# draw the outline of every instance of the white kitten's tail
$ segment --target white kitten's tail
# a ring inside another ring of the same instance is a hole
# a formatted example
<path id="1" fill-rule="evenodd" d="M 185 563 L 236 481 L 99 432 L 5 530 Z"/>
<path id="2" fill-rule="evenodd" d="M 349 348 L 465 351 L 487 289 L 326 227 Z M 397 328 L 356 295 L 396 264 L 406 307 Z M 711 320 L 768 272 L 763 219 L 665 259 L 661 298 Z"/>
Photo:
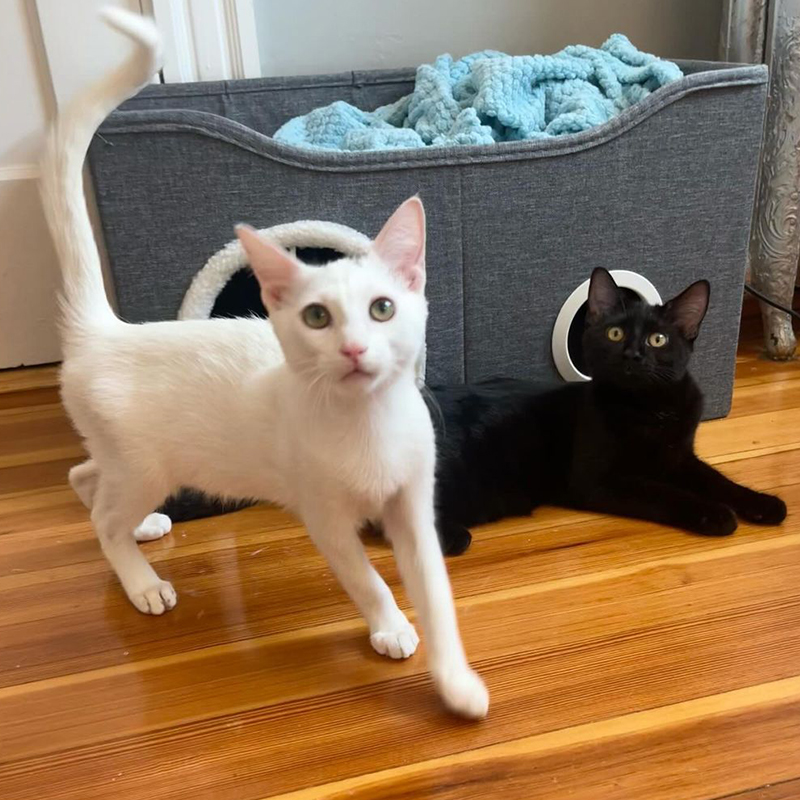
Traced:
<path id="1" fill-rule="evenodd" d="M 63 280 L 64 331 L 67 341 L 87 328 L 117 320 L 105 294 L 99 252 L 94 238 L 83 189 L 83 164 L 92 138 L 100 124 L 111 111 L 150 81 L 160 64 L 160 39 L 152 20 L 115 8 L 106 8 L 100 14 L 108 24 L 131 39 L 136 47 L 122 64 L 100 81 L 83 91 L 58 115 L 48 135 L 41 163 L 41 190 L 45 211 L 61 264 Z"/>

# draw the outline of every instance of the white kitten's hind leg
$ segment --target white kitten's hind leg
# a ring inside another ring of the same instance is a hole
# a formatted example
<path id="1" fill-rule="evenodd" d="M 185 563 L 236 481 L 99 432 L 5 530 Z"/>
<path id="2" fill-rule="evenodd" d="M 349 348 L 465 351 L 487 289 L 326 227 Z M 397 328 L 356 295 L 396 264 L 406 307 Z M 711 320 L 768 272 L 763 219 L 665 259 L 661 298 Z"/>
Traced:
<path id="1" fill-rule="evenodd" d="M 99 468 L 92 458 L 72 468 L 69 472 L 69 481 L 72 487 L 82 502 L 88 509 L 92 508 L 99 478 Z M 155 512 L 147 515 L 144 519 L 133 531 L 134 538 L 139 542 L 157 540 L 171 531 L 172 523 L 169 516 Z"/>
<path id="2" fill-rule="evenodd" d="M 380 654 L 395 659 L 409 658 L 417 649 L 419 638 L 414 628 L 397 605 L 390 589 L 369 561 L 358 533 L 358 526 L 350 519 L 338 518 L 332 513 L 321 513 L 321 509 L 316 509 L 304 515 L 309 535 L 326 560 L 339 581 L 365 619 L 370 629 L 370 644 Z"/>
<path id="3" fill-rule="evenodd" d="M 71 468 L 68 474 L 68 479 L 71 486 L 81 501 L 88 509 L 92 508 L 99 475 L 99 470 L 95 461 L 91 458 Z"/>
<path id="4" fill-rule="evenodd" d="M 164 514 L 155 512 L 146 516 L 140 524 L 133 532 L 134 538 L 139 542 L 156 540 L 164 536 L 171 531 L 172 525 L 170 517 Z"/>
<path id="5" fill-rule="evenodd" d="M 143 555 L 131 533 L 137 521 L 142 519 L 144 511 L 153 505 L 150 498 L 142 497 L 133 481 L 112 479 L 104 472 L 100 477 L 92 510 L 92 522 L 104 553 L 119 579 L 131 603 L 142 613 L 160 615 L 177 604 L 177 596 L 171 584 L 161 579 Z"/>

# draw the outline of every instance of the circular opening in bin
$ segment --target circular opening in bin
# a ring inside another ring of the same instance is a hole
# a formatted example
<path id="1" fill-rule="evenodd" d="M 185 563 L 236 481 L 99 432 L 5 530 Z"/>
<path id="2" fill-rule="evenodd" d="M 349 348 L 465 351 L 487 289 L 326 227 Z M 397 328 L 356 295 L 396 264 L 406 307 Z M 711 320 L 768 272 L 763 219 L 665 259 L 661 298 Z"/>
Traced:
<path id="1" fill-rule="evenodd" d="M 568 381 L 586 381 L 590 380 L 582 354 L 582 337 L 586 315 L 589 285 L 588 279 L 574 290 L 562 307 L 554 325 L 551 343 L 553 358 L 557 369 L 562 378 Z M 611 274 L 617 284 L 624 292 L 638 297 L 653 305 L 662 303 L 660 295 L 652 283 L 642 275 L 628 270 L 612 270 Z"/>
<path id="2" fill-rule="evenodd" d="M 248 317 L 253 315 L 264 318 L 269 317 L 261 299 L 259 284 L 249 267 L 234 272 L 217 296 L 210 314 L 211 317 Z M 330 248 L 298 248 L 293 252 L 299 260 L 310 266 L 320 266 L 341 258 L 343 254 Z"/>

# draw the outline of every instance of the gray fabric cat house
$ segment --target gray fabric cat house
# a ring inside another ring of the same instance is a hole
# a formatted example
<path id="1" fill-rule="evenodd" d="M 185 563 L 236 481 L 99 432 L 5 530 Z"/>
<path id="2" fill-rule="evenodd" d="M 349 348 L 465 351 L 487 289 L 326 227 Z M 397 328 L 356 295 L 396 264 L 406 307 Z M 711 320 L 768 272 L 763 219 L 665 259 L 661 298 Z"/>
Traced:
<path id="1" fill-rule="evenodd" d="M 621 284 L 651 300 L 670 297 L 701 276 L 712 281 L 712 303 L 695 350 L 694 371 L 707 395 L 706 416 L 721 416 L 729 409 L 751 213 L 767 85 L 765 67 L 682 62 L 685 77 L 661 89 L 606 124 L 580 134 L 500 145 L 354 153 L 301 150 L 275 142 L 270 136 L 285 120 L 340 98 L 367 110 L 392 101 L 411 91 L 414 72 L 403 70 L 148 87 L 107 118 L 90 150 L 90 161 L 120 313 L 132 322 L 176 318 L 200 269 L 232 238 L 233 225 L 242 220 L 263 229 L 310 217 L 335 222 L 372 238 L 398 203 L 418 192 L 425 203 L 428 222 L 428 294 L 427 379 L 429 383 L 472 381 L 493 376 L 582 379 L 579 329 L 586 282 L 595 265 L 613 270 Z"/>

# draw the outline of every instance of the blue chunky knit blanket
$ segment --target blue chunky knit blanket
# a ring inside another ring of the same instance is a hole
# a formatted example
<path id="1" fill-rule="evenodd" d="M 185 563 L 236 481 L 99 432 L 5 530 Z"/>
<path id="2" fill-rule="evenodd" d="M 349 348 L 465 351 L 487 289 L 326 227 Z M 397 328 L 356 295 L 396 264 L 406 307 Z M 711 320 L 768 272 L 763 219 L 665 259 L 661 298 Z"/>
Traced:
<path id="1" fill-rule="evenodd" d="M 341 100 L 286 122 L 276 133 L 274 139 L 294 146 L 341 151 L 360 151 L 508 142 L 576 133 L 605 122 L 660 87 L 683 76 L 677 65 L 637 50 L 623 34 L 614 34 L 598 49 L 580 45 L 569 46 L 555 55 L 511 56 L 490 49 L 455 60 L 447 54 L 417 68 L 414 91 L 394 103 L 367 113 Z"/>

